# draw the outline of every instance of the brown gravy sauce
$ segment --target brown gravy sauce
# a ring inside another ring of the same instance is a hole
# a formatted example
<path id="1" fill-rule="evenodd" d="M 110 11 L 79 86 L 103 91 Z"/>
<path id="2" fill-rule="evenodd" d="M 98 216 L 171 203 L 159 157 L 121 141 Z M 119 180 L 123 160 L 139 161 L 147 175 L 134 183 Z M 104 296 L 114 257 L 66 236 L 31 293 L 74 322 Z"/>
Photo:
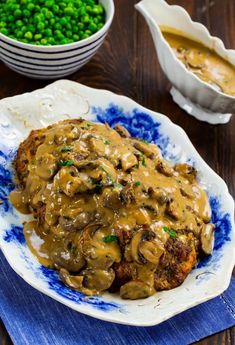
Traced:
<path id="1" fill-rule="evenodd" d="M 109 288 L 114 276 L 112 265 L 123 260 L 133 263 L 133 277 L 149 285 L 148 296 L 155 292 L 153 285 L 154 271 L 164 250 L 164 246 L 173 232 L 183 241 L 186 237 L 182 231 L 178 234 L 179 229 L 186 229 L 198 238 L 202 227 L 210 221 L 211 211 L 206 193 L 202 190 L 195 179 L 194 170 L 185 163 L 172 167 L 163 159 L 157 146 L 129 137 L 123 137 L 109 126 L 92 123 L 86 121 L 73 125 L 65 121 L 45 129 L 43 133 L 44 141 L 37 149 L 35 155 L 28 164 L 28 174 L 25 179 L 24 186 L 10 194 L 10 202 L 22 213 L 33 213 L 35 220 L 24 224 L 24 234 L 29 248 L 42 265 L 62 270 L 63 278 L 68 285 L 87 294 L 94 294 Z M 138 233 L 150 229 L 153 238 L 145 239 L 142 249 L 143 253 L 150 261 L 142 265 L 134 253 L 139 247 Z M 121 237 L 119 233 L 132 234 L 132 242 L 121 248 L 117 239 Z M 127 298 L 139 298 L 138 293 L 133 290 L 133 296 L 130 292 Z M 65 276 L 65 270 L 75 275 Z M 87 282 L 84 288 L 83 279 Z M 105 278 L 106 283 L 101 279 Z"/>
<path id="2" fill-rule="evenodd" d="M 210 49 L 199 42 L 193 40 L 177 32 L 173 32 L 173 29 L 162 28 L 162 33 L 165 39 L 168 43 L 174 52 L 177 57 L 186 67 L 188 69 L 202 80 L 207 83 L 208 83 L 216 89 L 229 95 L 235 96 L 235 67 L 227 61 L 218 55 L 214 50 Z"/>

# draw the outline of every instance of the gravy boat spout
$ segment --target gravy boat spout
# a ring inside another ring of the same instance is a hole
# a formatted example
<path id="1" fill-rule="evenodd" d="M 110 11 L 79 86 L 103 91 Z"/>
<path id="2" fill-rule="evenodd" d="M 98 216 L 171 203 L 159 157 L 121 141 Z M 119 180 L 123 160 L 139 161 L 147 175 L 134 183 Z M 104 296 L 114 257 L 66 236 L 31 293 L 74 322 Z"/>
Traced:
<path id="1" fill-rule="evenodd" d="M 213 50 L 217 54 L 235 67 L 235 50 L 225 49 L 223 42 L 218 38 L 211 36 L 206 27 L 199 23 L 192 21 L 188 13 L 182 7 L 173 5 L 169 5 L 163 0 L 141 0 L 135 7 L 144 17 L 148 25 L 151 32 L 161 67 L 173 86 L 170 91 L 174 101 L 189 114 L 202 121 L 205 121 L 211 124 L 227 123 L 230 119 L 232 113 L 235 113 L 235 97 L 224 93 L 202 80 L 186 68 L 184 64 L 176 57 L 170 46 L 161 33 L 161 27 L 165 28 L 169 28 L 179 32 Z"/>

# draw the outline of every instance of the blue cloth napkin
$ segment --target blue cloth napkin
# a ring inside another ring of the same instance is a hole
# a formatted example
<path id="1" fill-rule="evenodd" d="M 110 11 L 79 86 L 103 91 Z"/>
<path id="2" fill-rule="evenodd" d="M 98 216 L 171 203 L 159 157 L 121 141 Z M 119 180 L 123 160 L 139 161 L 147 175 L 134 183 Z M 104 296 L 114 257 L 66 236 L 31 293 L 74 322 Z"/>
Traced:
<path id="1" fill-rule="evenodd" d="M 210 335 L 235 325 L 235 279 L 232 280 L 228 290 L 219 297 L 189 310 L 157 326 L 149 327 L 137 327 L 113 324 L 95 319 L 76 312 L 35 290 L 21 279 L 10 267 L 0 252 L 0 316 L 4 323 L 15 345 L 76 345 L 125 345 L 129 344 L 136 345 L 186 345 Z"/>

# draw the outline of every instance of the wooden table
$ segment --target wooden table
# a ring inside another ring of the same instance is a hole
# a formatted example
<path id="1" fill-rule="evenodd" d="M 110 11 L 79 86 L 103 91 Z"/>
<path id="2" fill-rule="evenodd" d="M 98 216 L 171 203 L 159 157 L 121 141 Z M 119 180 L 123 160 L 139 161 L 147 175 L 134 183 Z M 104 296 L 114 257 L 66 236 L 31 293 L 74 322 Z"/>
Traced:
<path id="1" fill-rule="evenodd" d="M 152 39 L 145 21 L 134 9 L 135 0 L 115 0 L 116 15 L 110 32 L 104 44 L 94 58 L 82 69 L 68 78 L 95 88 L 103 88 L 130 97 L 144 106 L 167 115 L 172 121 L 183 128 L 200 154 L 207 162 L 227 183 L 232 195 L 235 196 L 235 117 L 226 125 L 213 126 L 206 123 L 198 121 L 184 112 L 173 102 L 169 92 L 170 84 L 161 70 L 157 59 Z M 206 25 L 212 34 L 221 38 L 224 42 L 226 47 L 235 49 L 235 0 L 168 0 L 169 3 L 184 6 L 193 19 Z M 41 88 L 50 82 L 44 81 L 31 80 L 13 72 L 0 63 L 0 99 Z M 197 343 L 201 345 L 216 345 L 235 344 L 235 327 L 207 338 Z M 12 344 L 4 326 L 0 324 L 0 344 Z"/>

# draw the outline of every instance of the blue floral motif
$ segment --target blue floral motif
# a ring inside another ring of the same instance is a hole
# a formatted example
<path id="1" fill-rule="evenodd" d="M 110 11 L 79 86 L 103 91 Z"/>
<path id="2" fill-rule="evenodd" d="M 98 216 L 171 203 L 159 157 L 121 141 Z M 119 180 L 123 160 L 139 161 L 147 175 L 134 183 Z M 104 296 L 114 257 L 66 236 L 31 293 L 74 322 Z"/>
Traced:
<path id="1" fill-rule="evenodd" d="M 17 226 L 12 224 L 10 230 L 6 230 L 3 239 L 7 242 L 13 242 L 21 244 L 25 244 L 25 238 L 23 232 L 23 227 L 21 226 Z"/>
<path id="2" fill-rule="evenodd" d="M 156 144 L 159 146 L 162 152 L 163 156 L 165 156 L 167 152 L 166 151 L 167 146 L 169 143 L 169 137 L 162 134 L 159 130 L 161 123 L 154 121 L 152 117 L 148 114 L 135 108 L 129 112 L 124 112 L 124 110 L 116 105 L 112 103 L 105 109 L 100 108 L 102 107 L 93 107 L 92 111 L 96 116 L 98 121 L 102 123 L 108 123 L 113 129 L 117 123 L 122 125 L 130 132 L 131 136 L 143 139 Z"/>
<path id="3" fill-rule="evenodd" d="M 7 212 L 13 209 L 12 208 L 12 207 L 8 200 L 8 197 L 10 193 L 14 188 L 13 174 L 11 169 L 10 171 L 8 165 L 11 163 L 13 158 L 14 158 L 15 152 L 11 151 L 12 150 L 4 152 L 0 149 L 0 198 L 2 203 L 0 205 L 0 216 L 3 212 Z"/>

